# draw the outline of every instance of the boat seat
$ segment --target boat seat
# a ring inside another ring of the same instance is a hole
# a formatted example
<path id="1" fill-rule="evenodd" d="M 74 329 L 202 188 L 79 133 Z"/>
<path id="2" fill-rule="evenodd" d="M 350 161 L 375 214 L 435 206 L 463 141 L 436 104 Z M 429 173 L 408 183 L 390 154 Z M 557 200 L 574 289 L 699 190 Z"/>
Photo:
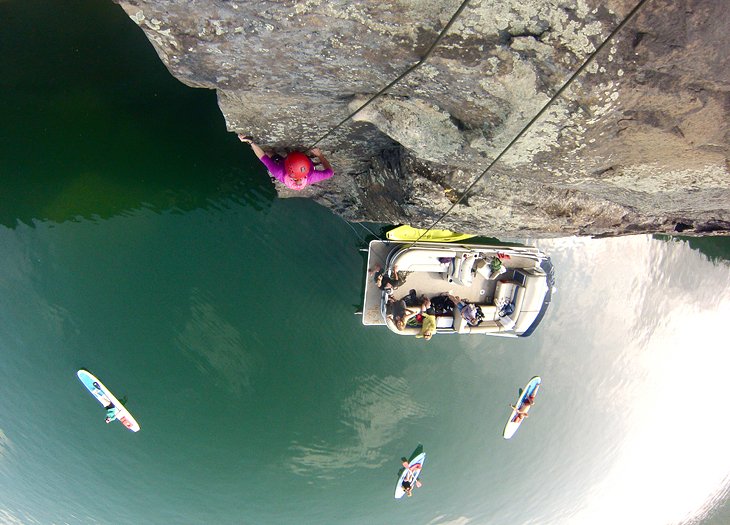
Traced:
<path id="1" fill-rule="evenodd" d="M 464 320 L 463 324 L 457 332 L 461 334 L 481 334 L 503 332 L 510 331 L 514 326 L 514 322 L 508 316 L 497 320 L 489 321 L 485 320 L 477 326 L 470 326 Z"/>
<path id="2" fill-rule="evenodd" d="M 454 324 L 454 315 L 437 315 L 436 318 L 437 324 L 437 328 L 452 328 Z"/>
<path id="3" fill-rule="evenodd" d="M 405 251 L 393 260 L 392 265 L 398 267 L 398 271 L 419 272 L 429 272 L 444 273 L 448 271 L 451 262 L 441 262 L 441 260 L 455 257 L 456 253 L 452 251 L 441 251 L 412 249 L 412 250 Z"/>
<path id="4" fill-rule="evenodd" d="M 454 329 L 459 333 L 471 333 L 490 332 L 501 331 L 493 322 L 500 320 L 498 313 L 497 307 L 494 305 L 479 304 L 475 303 L 481 309 L 485 319 L 476 327 L 470 326 L 460 313 L 455 308 L 454 320 L 455 318 Z M 481 330 L 482 326 L 485 330 Z M 476 331 L 474 329 L 480 329 Z"/>
<path id="5" fill-rule="evenodd" d="M 485 264 L 477 269 L 476 273 L 480 275 L 487 280 L 495 280 L 501 275 L 507 272 L 507 268 L 503 264 L 500 269 L 495 272 L 492 271 L 488 264 Z"/>
<path id="6" fill-rule="evenodd" d="M 473 281 L 474 275 L 472 270 L 477 259 L 473 254 L 465 254 L 461 256 L 454 258 L 452 265 L 450 266 L 451 270 L 446 277 L 449 282 L 461 285 L 470 286 Z"/>
<path id="7" fill-rule="evenodd" d="M 519 286 L 517 283 L 506 281 L 497 281 L 494 297 L 494 303 L 498 305 L 501 300 L 507 300 L 514 305 L 516 296 Z"/>
<path id="8" fill-rule="evenodd" d="M 477 304 L 480 308 L 484 316 L 484 321 L 490 321 L 498 319 L 498 311 L 496 305 Z"/>
<path id="9" fill-rule="evenodd" d="M 387 326 L 393 331 L 400 335 L 409 335 L 414 336 L 420 334 L 421 330 L 420 326 L 415 327 L 411 326 L 406 326 L 403 331 L 398 330 L 393 321 L 388 317 L 386 321 Z M 451 329 L 454 325 L 454 316 L 450 315 L 436 315 L 437 329 L 446 328 Z"/>

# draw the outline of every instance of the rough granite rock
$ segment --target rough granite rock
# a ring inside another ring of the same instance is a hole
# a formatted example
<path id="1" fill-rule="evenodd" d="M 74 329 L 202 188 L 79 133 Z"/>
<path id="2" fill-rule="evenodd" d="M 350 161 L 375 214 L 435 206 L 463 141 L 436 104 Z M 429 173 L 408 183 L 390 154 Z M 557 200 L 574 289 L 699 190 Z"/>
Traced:
<path id="1" fill-rule="evenodd" d="M 280 196 L 309 196 L 347 219 L 430 226 L 457 202 L 437 227 L 504 237 L 540 237 L 573 234 L 607 235 L 680 231 L 689 235 L 730 231 L 730 45 L 728 0 L 649 0 L 523 136 L 464 194 L 480 175 L 607 37 L 636 4 L 625 0 L 471 0 L 425 62 L 319 143 L 337 171 L 336 177 L 297 193 L 278 185 Z M 253 135 L 259 143 L 281 151 L 309 147 L 424 56 L 461 3 L 453 0 L 365 0 L 361 2 L 310 0 L 115 0 L 146 34 L 173 75 L 190 86 L 215 89 L 229 130 Z"/>

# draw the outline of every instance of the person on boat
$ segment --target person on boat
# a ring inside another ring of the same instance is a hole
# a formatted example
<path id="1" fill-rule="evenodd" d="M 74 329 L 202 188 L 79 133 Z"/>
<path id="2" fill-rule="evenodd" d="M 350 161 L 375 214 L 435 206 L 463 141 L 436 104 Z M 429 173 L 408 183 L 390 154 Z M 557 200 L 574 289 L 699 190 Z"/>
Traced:
<path id="1" fill-rule="evenodd" d="M 421 297 L 421 303 L 420 307 L 421 313 L 427 313 L 433 315 L 435 315 L 435 311 L 433 307 L 432 306 L 431 301 L 427 296 L 423 295 Z"/>
<path id="2" fill-rule="evenodd" d="M 454 305 L 447 295 L 442 293 L 436 296 L 431 300 L 431 304 L 436 314 L 447 315 L 452 315 L 453 313 Z"/>
<path id="3" fill-rule="evenodd" d="M 309 157 L 303 152 L 295 151 L 282 158 L 278 155 L 269 155 L 249 137 L 239 133 L 238 138 L 244 143 L 248 143 L 256 156 L 266 167 L 271 175 L 292 190 L 300 191 L 309 185 L 331 178 L 334 174 L 332 167 L 319 148 L 313 148 L 311 152 L 318 160 L 323 169 L 317 170 Z"/>
<path id="4" fill-rule="evenodd" d="M 415 336 L 418 338 L 422 338 L 427 341 L 430 340 L 434 333 L 436 332 L 437 324 L 435 313 L 435 309 L 432 307 L 430 299 L 422 294 L 421 299 L 420 310 L 415 315 L 418 320 L 422 322 L 420 333 Z M 410 318 L 411 317 L 406 317 L 406 323 Z"/>
<path id="5" fill-rule="evenodd" d="M 412 469 L 407 461 L 403 461 L 403 465 L 408 471 L 401 485 L 401 486 L 408 497 L 412 496 L 413 485 L 414 485 L 413 481 L 417 473 L 413 467 Z M 417 479 L 415 479 L 415 487 L 420 488 L 423 484 Z"/>
<path id="6" fill-rule="evenodd" d="M 386 306 L 386 316 L 391 319 L 399 331 L 400 330 L 404 330 L 408 319 L 409 319 L 420 312 L 417 310 L 412 310 L 407 307 L 405 299 L 397 300 L 391 295 L 388 299 Z"/>
<path id="7" fill-rule="evenodd" d="M 475 305 L 462 300 L 459 297 L 448 294 L 448 297 L 458 310 L 463 318 L 465 319 L 470 326 L 476 326 L 480 324 L 481 320 L 478 315 L 478 311 Z"/>
<path id="8" fill-rule="evenodd" d="M 515 422 L 519 422 L 523 419 L 528 417 L 528 413 L 531 407 L 534 403 L 534 394 L 524 399 L 522 403 L 519 408 L 515 407 L 516 406 L 510 404 L 510 407 L 514 410 L 518 410 L 513 420 Z"/>
<path id="9" fill-rule="evenodd" d="M 420 333 L 415 336 L 418 338 L 422 338 L 427 341 L 431 339 L 433 335 L 436 331 L 436 318 L 434 314 L 424 310 L 421 314 L 422 318 L 422 324 Z"/>
<path id="10" fill-rule="evenodd" d="M 408 295 L 402 297 L 408 307 L 414 308 L 418 308 L 420 313 L 423 301 L 423 296 L 418 295 L 415 289 L 410 289 Z"/>
<path id="11" fill-rule="evenodd" d="M 399 273 L 396 266 L 394 267 L 392 276 L 386 273 L 379 265 L 369 271 L 373 277 L 374 281 L 379 288 L 389 293 L 403 285 L 405 282 L 405 277 Z"/>

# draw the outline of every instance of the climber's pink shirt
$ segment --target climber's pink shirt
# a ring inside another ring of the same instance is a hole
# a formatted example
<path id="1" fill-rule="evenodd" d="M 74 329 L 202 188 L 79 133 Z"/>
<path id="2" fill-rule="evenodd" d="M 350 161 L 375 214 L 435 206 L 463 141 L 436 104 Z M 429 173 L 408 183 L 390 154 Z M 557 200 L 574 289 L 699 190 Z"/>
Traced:
<path id="1" fill-rule="evenodd" d="M 332 169 L 317 170 L 316 168 L 310 172 L 303 184 L 299 185 L 289 177 L 285 175 L 283 160 L 277 162 L 267 155 L 265 155 L 259 159 L 266 167 L 271 175 L 291 189 L 299 191 L 308 185 L 323 181 L 335 175 Z"/>

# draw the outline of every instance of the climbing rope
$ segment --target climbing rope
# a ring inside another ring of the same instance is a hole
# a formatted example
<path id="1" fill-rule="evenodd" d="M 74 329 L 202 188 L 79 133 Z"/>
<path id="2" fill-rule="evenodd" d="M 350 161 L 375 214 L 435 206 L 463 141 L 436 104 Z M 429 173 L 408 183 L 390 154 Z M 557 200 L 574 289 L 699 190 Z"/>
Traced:
<path id="1" fill-rule="evenodd" d="M 307 149 L 311 149 L 315 147 L 326 138 L 352 118 L 400 81 L 419 67 L 429 58 L 433 51 L 471 0 L 464 0 L 460 6 L 419 61 L 413 65 L 386 86 L 379 91 L 353 112 L 343 119 L 315 142 Z"/>
<path id="2" fill-rule="evenodd" d="M 640 0 L 634 7 L 574 73 L 563 84 L 550 99 L 494 159 L 481 174 L 477 176 L 456 201 L 413 242 L 413 245 L 426 235 L 450 213 L 468 196 L 470 192 L 499 160 L 503 157 L 562 94 L 585 69 L 624 26 L 629 22 L 648 0 Z M 379 91 L 358 108 L 338 123 L 311 145 L 309 150 L 315 147 L 339 128 L 408 75 L 421 66 L 430 56 L 447 32 L 469 3 L 471 0 L 464 0 L 420 60 Z"/>
<path id="3" fill-rule="evenodd" d="M 341 218 L 343 222 L 348 225 L 363 244 L 367 244 L 366 240 L 361 236 L 357 230 L 353 227 L 351 223 L 342 217 L 336 214 L 335 215 Z"/>
<path id="4" fill-rule="evenodd" d="M 373 232 L 368 228 L 361 222 L 359 222 L 360 226 L 367 231 L 373 236 L 383 242 L 390 242 L 386 240 L 384 240 L 378 235 Z"/>
<path id="5" fill-rule="evenodd" d="M 450 213 L 459 204 L 465 199 L 473 188 L 504 155 L 529 129 L 563 93 L 569 86 L 585 69 L 616 34 L 626 25 L 648 0 L 640 0 L 635 6 L 577 70 L 573 74 L 542 108 L 522 129 L 475 180 L 471 183 L 458 199 L 434 222 L 414 241 L 414 244 L 420 240 Z"/>
<path id="6" fill-rule="evenodd" d="M 359 233 L 354 227 L 351 222 L 345 219 L 341 216 L 337 214 L 333 214 L 338 217 L 349 226 L 362 243 L 366 245 L 367 243 L 366 239 L 362 237 Z M 371 234 L 372 236 L 385 243 L 389 243 L 390 241 L 386 239 L 381 238 L 378 234 L 375 233 L 362 223 L 358 222 L 357 224 L 362 228 Z"/>

